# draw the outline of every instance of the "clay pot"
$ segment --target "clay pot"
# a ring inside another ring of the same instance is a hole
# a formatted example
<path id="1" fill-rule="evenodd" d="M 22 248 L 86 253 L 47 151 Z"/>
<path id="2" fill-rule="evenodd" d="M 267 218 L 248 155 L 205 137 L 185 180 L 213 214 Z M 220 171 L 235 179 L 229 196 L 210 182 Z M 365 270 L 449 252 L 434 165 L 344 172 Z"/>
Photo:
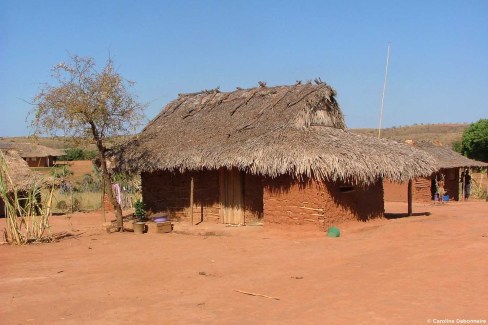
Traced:
<path id="1" fill-rule="evenodd" d="M 134 233 L 137 234 L 144 234 L 145 226 L 145 222 L 134 222 L 133 225 Z"/>

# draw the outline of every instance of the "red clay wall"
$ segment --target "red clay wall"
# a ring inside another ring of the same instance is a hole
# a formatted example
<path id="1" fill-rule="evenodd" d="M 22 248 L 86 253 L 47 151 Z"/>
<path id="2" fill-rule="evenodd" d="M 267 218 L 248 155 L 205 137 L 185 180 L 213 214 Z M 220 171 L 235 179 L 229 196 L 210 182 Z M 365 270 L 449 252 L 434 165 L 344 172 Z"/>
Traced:
<path id="1" fill-rule="evenodd" d="M 432 201 L 432 192 L 431 182 L 432 182 L 431 178 L 420 177 L 413 180 L 413 201 L 420 202 L 428 202 Z M 408 191 L 408 183 L 404 183 L 406 184 L 405 189 L 407 193 Z M 404 202 L 408 202 L 406 199 Z"/>
<path id="2" fill-rule="evenodd" d="M 309 225 L 324 230 L 332 225 L 351 220 L 368 220 L 373 218 L 382 217 L 384 213 L 383 192 L 382 182 L 378 181 L 374 185 L 362 187 L 358 186 L 346 188 L 347 184 L 333 183 L 320 183 L 315 181 L 299 182 L 292 180 L 290 176 L 282 176 L 275 178 L 267 178 L 264 182 L 264 220 L 266 224 L 278 224 Z"/>
<path id="3" fill-rule="evenodd" d="M 315 228 L 324 229 L 331 225 L 350 220 L 365 220 L 383 216 L 384 211 L 382 182 L 380 181 L 373 185 L 364 187 L 356 186 L 352 187 L 337 183 L 326 184 L 313 181 L 303 182 L 297 182 L 287 175 L 276 178 L 263 178 L 258 176 L 244 175 L 244 184 L 245 218 L 246 223 L 263 220 L 267 224 L 281 224 L 310 225 Z M 207 221 L 220 222 L 219 181 L 219 171 L 207 171 L 187 173 L 174 173 L 166 172 L 145 173 L 141 175 L 143 198 L 147 210 L 154 214 L 165 214 L 174 219 L 190 219 L 190 177 L 194 177 L 194 197 L 193 214 L 194 222 Z"/>
<path id="4" fill-rule="evenodd" d="M 113 204 L 111 203 L 107 194 L 105 194 L 104 197 L 103 206 L 104 204 L 104 211 L 107 212 L 111 212 L 115 211 Z"/>
<path id="5" fill-rule="evenodd" d="M 400 183 L 396 183 L 385 180 L 384 183 L 384 191 L 385 195 L 384 200 L 394 202 L 408 202 L 408 182 Z M 413 200 L 416 202 L 429 202 L 432 200 L 431 187 L 431 178 L 416 178 L 413 183 Z"/>
<path id="6" fill-rule="evenodd" d="M 383 187 L 384 185 L 384 200 L 386 201 L 399 202 L 407 202 L 408 198 L 408 192 L 407 194 L 408 187 L 407 183 L 397 183 L 391 182 L 387 180 L 384 180 Z"/>
<path id="7" fill-rule="evenodd" d="M 29 167 L 50 167 L 54 165 L 54 161 L 52 157 L 31 157 L 27 158 L 24 158 L 26 161 Z"/>

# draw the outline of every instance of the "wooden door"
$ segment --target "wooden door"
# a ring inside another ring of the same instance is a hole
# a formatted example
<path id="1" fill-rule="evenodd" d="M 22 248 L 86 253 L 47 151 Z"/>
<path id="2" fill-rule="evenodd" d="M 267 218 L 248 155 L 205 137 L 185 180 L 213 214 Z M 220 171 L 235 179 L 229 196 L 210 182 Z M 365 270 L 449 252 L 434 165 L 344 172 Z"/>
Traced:
<path id="1" fill-rule="evenodd" d="M 243 181 L 241 172 L 236 168 L 228 169 L 222 168 L 219 175 L 220 191 L 220 203 L 221 207 L 220 212 L 220 216 L 223 223 L 230 224 L 245 224 L 244 215 Z"/>

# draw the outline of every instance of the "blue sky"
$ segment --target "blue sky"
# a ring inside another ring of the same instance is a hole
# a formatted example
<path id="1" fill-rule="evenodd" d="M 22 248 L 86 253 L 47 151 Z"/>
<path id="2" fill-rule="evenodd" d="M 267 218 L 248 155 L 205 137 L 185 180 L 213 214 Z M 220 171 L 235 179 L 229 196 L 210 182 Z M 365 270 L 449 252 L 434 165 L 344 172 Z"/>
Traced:
<path id="1" fill-rule="evenodd" d="M 488 116 L 488 1 L 263 1 L 52 1 L 2 0 L 0 6 L 0 136 L 17 136 L 30 134 L 25 121 L 31 106 L 23 101 L 32 99 L 41 83 L 50 82 L 50 67 L 68 59 L 68 53 L 94 57 L 99 65 L 103 65 L 110 53 L 124 77 L 137 83 L 133 90 L 141 102 L 148 102 L 147 119 L 151 119 L 181 92 L 192 92 L 219 86 L 224 92 L 238 87 L 254 87 L 261 79 L 269 85 L 292 84 L 297 80 L 309 80 L 318 77 L 335 88 L 349 128 L 377 127 L 383 83 L 387 43 L 392 43 L 383 123 L 383 127 L 428 123 L 474 122 Z"/>

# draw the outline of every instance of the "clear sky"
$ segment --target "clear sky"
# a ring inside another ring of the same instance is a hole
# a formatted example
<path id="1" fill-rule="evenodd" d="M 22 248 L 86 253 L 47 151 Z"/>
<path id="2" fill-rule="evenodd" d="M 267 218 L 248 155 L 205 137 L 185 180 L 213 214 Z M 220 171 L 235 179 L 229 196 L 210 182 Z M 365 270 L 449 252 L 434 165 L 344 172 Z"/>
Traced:
<path id="1" fill-rule="evenodd" d="M 94 57 L 98 65 L 103 65 L 110 53 L 124 77 L 137 83 L 133 90 L 141 102 L 149 102 L 146 114 L 148 121 L 181 92 L 191 92 L 218 87 L 229 92 L 237 87 L 254 87 L 260 79 L 270 85 L 293 84 L 297 80 L 305 81 L 319 77 L 337 90 L 339 102 L 346 117 L 348 128 L 377 127 L 381 101 L 387 44 L 392 43 L 383 123 L 383 127 L 428 123 L 474 122 L 481 118 L 488 118 L 488 0 L 393 1 L 253 1 L 249 0 L 221 1 L 119 1 L 90 0 L 76 1 L 0 0 L 0 136 L 17 136 L 30 134 L 25 120 L 32 107 L 22 100 L 30 100 L 37 92 L 41 83 L 50 82 L 50 67 L 68 59 L 68 53 Z"/>

